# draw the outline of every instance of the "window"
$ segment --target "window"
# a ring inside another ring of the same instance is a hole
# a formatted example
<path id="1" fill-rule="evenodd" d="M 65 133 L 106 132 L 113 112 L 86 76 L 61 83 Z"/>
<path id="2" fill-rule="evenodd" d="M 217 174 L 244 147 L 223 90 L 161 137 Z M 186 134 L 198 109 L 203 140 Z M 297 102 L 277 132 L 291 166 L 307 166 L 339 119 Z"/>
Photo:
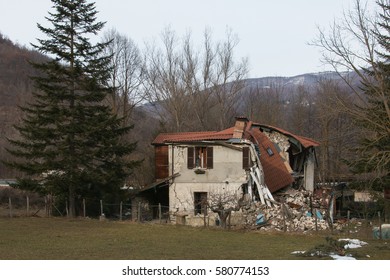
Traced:
<path id="1" fill-rule="evenodd" d="M 269 155 L 269 156 L 273 156 L 274 154 L 274 153 L 270 147 L 266 147 L 268 148 L 266 150 Z"/>
<path id="2" fill-rule="evenodd" d="M 194 192 L 194 213 L 195 215 L 200 214 L 207 214 L 207 192 Z"/>
<path id="3" fill-rule="evenodd" d="M 243 147 L 242 160 L 242 168 L 246 170 L 248 170 L 251 166 L 251 160 L 249 147 Z"/>
<path id="4" fill-rule="evenodd" d="M 188 147 L 187 162 L 188 169 L 198 168 L 211 169 L 213 168 L 213 147 Z"/>

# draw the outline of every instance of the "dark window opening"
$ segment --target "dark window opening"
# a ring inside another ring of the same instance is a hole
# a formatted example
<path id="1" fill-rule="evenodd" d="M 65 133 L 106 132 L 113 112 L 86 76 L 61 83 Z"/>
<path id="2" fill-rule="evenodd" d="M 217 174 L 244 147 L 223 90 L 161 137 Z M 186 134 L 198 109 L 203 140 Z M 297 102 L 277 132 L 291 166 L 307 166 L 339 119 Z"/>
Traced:
<path id="1" fill-rule="evenodd" d="M 242 160 L 242 168 L 248 171 L 252 164 L 251 159 L 249 147 L 243 147 Z"/>
<path id="2" fill-rule="evenodd" d="M 244 184 L 242 184 L 241 187 L 242 188 L 242 192 L 244 195 L 249 193 L 248 186 L 248 184 L 246 183 Z"/>
<path id="3" fill-rule="evenodd" d="M 194 192 L 194 213 L 195 215 L 200 214 L 207 214 L 207 192 Z"/>

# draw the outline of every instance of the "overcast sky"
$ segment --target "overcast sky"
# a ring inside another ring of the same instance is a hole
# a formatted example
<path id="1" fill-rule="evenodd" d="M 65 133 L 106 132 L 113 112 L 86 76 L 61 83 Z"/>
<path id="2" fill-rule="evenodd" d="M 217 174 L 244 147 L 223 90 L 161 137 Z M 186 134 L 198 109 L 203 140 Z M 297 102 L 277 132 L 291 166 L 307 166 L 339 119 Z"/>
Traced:
<path id="1" fill-rule="evenodd" d="M 228 27 L 239 37 L 239 44 L 236 49 L 236 58 L 248 57 L 250 69 L 249 77 L 280 76 L 291 76 L 308 73 L 325 71 L 331 69 L 320 62 L 320 50 L 308 44 L 318 35 L 318 26 L 326 28 L 332 23 L 335 18 L 339 18 L 344 10 L 350 10 L 353 6 L 354 0 L 96 0 L 96 7 L 99 12 L 98 21 L 107 21 L 106 28 L 114 28 L 122 34 L 131 38 L 142 48 L 145 41 L 158 40 L 162 30 L 169 25 L 180 37 L 191 29 L 194 39 L 201 38 L 206 27 L 212 30 L 214 40 L 222 40 Z M 38 22 L 49 28 L 44 19 L 52 5 L 50 0 L 0 0 L 0 32 L 13 41 L 23 45 L 28 45 L 36 39 L 43 37 L 36 25 Z"/>

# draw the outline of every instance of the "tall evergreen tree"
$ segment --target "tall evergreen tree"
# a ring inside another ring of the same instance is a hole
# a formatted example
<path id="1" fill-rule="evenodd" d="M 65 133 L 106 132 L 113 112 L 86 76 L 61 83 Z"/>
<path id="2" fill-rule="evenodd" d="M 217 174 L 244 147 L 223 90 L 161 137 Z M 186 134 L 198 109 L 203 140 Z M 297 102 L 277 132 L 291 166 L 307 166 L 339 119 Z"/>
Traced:
<path id="1" fill-rule="evenodd" d="M 138 162 L 124 160 L 135 148 L 135 143 L 125 143 L 121 139 L 132 127 L 121 127 L 121 121 L 103 102 L 110 89 L 107 82 L 109 75 L 109 57 L 103 56 L 103 51 L 109 42 L 94 44 L 90 43 L 90 36 L 96 35 L 105 24 L 97 21 L 95 5 L 84 0 L 52 0 L 54 12 L 49 12 L 47 19 L 52 25 L 49 29 L 38 24 L 38 28 L 46 35 L 45 39 L 39 39 L 37 45 L 33 45 L 39 52 L 49 55 L 52 59 L 44 63 L 32 63 L 42 75 L 33 78 L 35 84 L 34 101 L 21 108 L 25 114 L 21 123 L 17 128 L 21 136 L 20 140 L 9 140 L 13 145 L 9 152 L 21 159 L 9 164 L 24 172 L 27 176 L 18 180 L 19 187 L 67 198 L 69 202 L 69 213 L 72 217 L 76 215 L 76 199 L 94 194 L 98 196 L 119 191 L 120 186 Z"/>

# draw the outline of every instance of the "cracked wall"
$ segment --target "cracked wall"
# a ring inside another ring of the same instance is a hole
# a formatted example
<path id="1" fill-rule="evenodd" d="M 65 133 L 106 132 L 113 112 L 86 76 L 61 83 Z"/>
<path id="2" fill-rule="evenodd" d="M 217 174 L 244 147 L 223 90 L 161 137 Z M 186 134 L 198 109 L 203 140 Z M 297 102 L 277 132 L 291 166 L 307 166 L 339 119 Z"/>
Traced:
<path id="1" fill-rule="evenodd" d="M 172 155 L 172 146 L 170 146 L 169 154 L 170 168 L 170 174 L 178 173 L 181 175 L 176 177 L 170 186 L 169 191 L 169 195 L 170 213 L 179 213 L 188 215 L 189 217 L 194 215 L 194 192 L 205 192 L 209 194 L 225 192 L 242 194 L 242 184 L 246 183 L 248 179 L 246 171 L 242 167 L 242 151 L 218 145 L 213 145 L 213 168 L 205 170 L 204 174 L 197 174 L 194 169 L 187 169 L 187 146 L 186 145 L 173 147 L 173 158 Z M 174 163 L 172 166 L 172 157 Z"/>

